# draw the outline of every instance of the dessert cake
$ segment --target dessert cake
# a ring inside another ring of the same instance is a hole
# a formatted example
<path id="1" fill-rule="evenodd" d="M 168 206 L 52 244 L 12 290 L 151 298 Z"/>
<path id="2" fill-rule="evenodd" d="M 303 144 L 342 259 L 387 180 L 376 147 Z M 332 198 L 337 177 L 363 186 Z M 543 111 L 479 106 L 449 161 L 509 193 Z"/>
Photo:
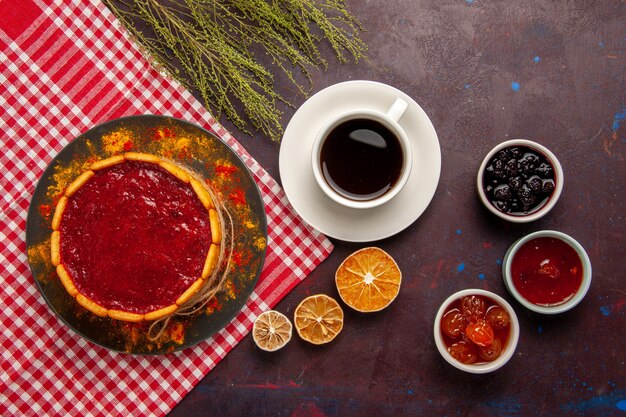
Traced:
<path id="1" fill-rule="evenodd" d="M 222 236 L 219 216 L 210 193 L 203 183 L 185 168 L 151 154 L 130 152 L 95 162 L 69 185 L 57 204 L 52 221 L 51 248 L 52 262 L 65 289 L 82 306 L 96 315 L 129 322 L 150 321 L 170 315 L 186 303 L 207 284 L 217 264 Z"/>

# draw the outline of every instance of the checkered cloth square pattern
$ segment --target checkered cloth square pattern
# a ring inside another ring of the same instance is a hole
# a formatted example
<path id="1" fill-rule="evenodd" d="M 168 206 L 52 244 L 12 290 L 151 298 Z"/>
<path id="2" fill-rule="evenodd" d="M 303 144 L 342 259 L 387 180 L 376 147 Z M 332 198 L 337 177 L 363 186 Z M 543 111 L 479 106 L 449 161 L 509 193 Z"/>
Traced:
<path id="1" fill-rule="evenodd" d="M 0 128 L 2 151 L 0 157 L 0 242 L 1 297 L 0 322 L 0 415 L 165 415 L 247 334 L 258 314 L 272 307 L 329 255 L 333 246 L 325 237 L 308 227 L 292 210 L 280 186 L 204 108 L 188 91 L 155 70 L 132 42 L 111 12 L 99 0 L 22 0 L 18 2 L 0 0 Z M 257 286 L 244 308 L 226 327 L 208 340 L 181 352 L 156 357 L 127 355 L 113 352 L 90 343 L 66 327 L 47 306 L 36 286 L 28 267 L 25 240 L 26 213 L 37 180 L 55 155 L 76 136 L 101 122 L 133 114 L 163 114 L 191 121 L 215 133 L 238 153 L 252 173 L 260 189 L 266 208 L 269 238 L 266 260 Z"/>

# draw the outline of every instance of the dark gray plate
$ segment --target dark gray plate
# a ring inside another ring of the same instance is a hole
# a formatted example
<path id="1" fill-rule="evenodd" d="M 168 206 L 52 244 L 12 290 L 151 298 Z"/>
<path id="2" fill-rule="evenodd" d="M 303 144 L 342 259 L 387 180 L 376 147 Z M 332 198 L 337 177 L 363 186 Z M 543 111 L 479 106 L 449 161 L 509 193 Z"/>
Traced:
<path id="1" fill-rule="evenodd" d="M 181 350 L 205 340 L 224 327 L 242 308 L 255 287 L 263 265 L 267 240 L 267 227 L 264 206 L 259 190 L 248 169 L 235 152 L 221 140 L 199 126 L 175 118 L 153 115 L 142 115 L 116 119 L 97 126 L 82 134 L 69 144 L 52 160 L 38 183 L 29 207 L 26 229 L 26 242 L 30 267 L 38 287 L 47 303 L 63 322 L 83 337 L 101 346 L 118 351 L 142 354 L 161 354 Z M 148 323 L 133 324 L 99 317 L 82 308 L 64 289 L 51 263 L 49 253 L 51 229 L 50 224 L 56 202 L 70 181 L 94 160 L 108 157 L 128 150 L 150 153 L 169 158 L 189 167 L 208 179 L 221 197 L 234 222 L 234 255 L 230 263 L 232 268 L 224 289 L 203 312 L 188 318 L 173 318 L 160 340 L 150 341 L 147 337 Z"/>

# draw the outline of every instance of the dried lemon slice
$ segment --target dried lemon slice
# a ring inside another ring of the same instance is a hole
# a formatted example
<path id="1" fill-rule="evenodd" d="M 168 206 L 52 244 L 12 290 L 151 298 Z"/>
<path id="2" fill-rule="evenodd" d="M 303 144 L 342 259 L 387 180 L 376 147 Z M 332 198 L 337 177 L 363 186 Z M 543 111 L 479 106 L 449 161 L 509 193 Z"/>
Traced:
<path id="1" fill-rule="evenodd" d="M 290 340 L 292 335 L 292 324 L 286 316 L 279 312 L 271 310 L 260 314 L 254 323 L 252 332 L 254 341 L 259 348 L 266 351 L 275 351 L 280 349 L 286 345 Z"/>
<path id="2" fill-rule="evenodd" d="M 343 311 L 335 299 L 323 294 L 318 294 L 306 298 L 299 304 L 294 313 L 294 323 L 299 336 L 303 339 L 309 342 L 317 345 L 327 343 L 333 340 L 342 329 L 344 316 Z"/>
<path id="3" fill-rule="evenodd" d="M 373 312 L 382 310 L 390 304 L 399 293 L 402 275 L 400 270 L 394 259 L 382 249 L 374 247 L 369 247 L 357 251 L 347 257 L 336 271 L 335 280 L 340 297 L 348 305 L 359 312 Z"/>

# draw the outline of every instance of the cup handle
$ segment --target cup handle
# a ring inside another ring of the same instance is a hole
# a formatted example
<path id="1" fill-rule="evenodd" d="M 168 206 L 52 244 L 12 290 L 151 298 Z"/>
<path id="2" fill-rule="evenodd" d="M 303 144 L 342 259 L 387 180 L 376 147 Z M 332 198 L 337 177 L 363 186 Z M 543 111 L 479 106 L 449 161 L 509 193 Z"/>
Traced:
<path id="1" fill-rule="evenodd" d="M 408 107 L 408 102 L 398 97 L 386 113 L 388 117 L 392 119 L 393 121 L 398 122 L 405 112 Z"/>

